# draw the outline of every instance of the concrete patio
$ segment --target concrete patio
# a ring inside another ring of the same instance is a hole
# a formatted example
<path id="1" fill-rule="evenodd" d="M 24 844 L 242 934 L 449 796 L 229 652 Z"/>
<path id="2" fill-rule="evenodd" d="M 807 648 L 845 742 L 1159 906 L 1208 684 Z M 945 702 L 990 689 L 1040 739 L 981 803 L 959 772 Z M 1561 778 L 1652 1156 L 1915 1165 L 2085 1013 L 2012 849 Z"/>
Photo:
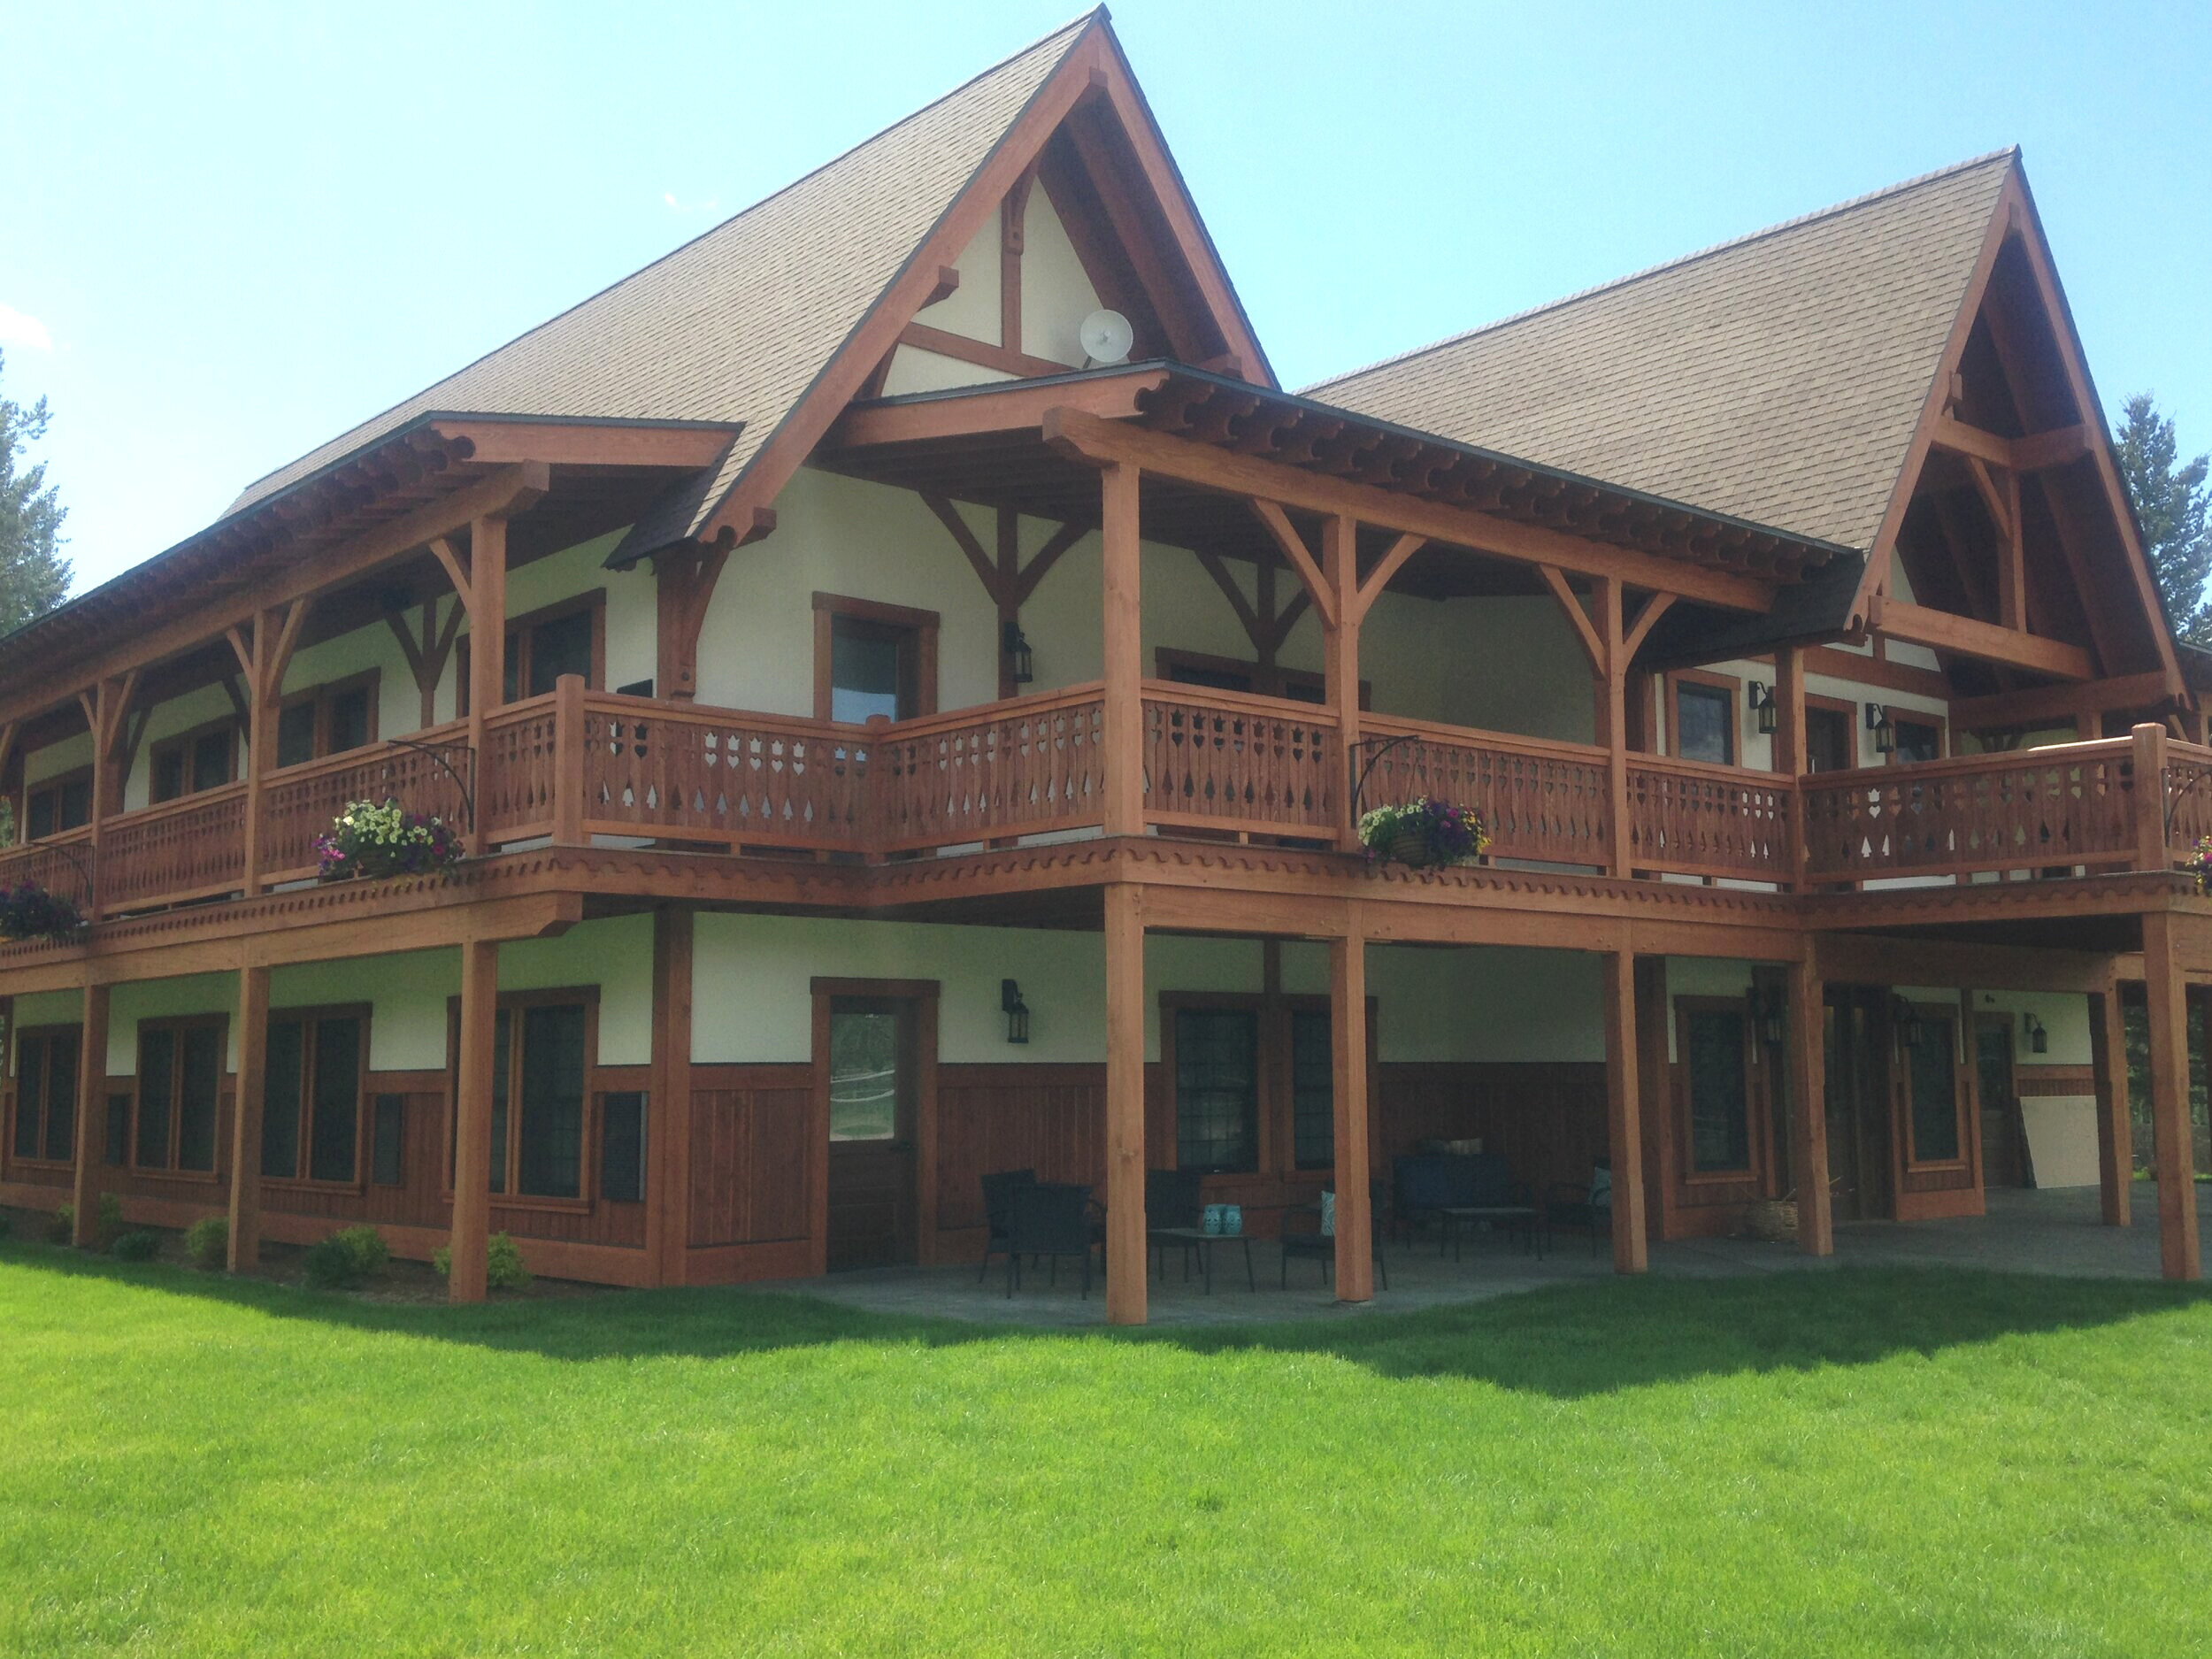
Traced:
<path id="1" fill-rule="evenodd" d="M 1808 1258 L 1791 1246 L 1731 1238 L 1654 1244 L 1649 1255 L 1655 1275 L 1707 1278 L 1858 1266 L 1950 1266 L 2080 1278 L 2155 1278 L 2160 1271 L 2154 1191 L 2143 1182 L 2134 1194 L 2135 1225 L 2123 1230 L 2101 1225 L 2096 1188 L 1991 1192 L 1985 1218 L 1907 1223 L 1878 1221 L 1839 1224 L 1834 1257 Z M 1430 1238 L 1410 1246 L 1393 1242 L 1384 1254 L 1390 1286 L 1367 1304 L 1340 1304 L 1311 1259 L 1289 1262 L 1286 1290 L 1279 1250 L 1271 1239 L 1250 1241 L 1254 1289 L 1248 1288 L 1242 1250 L 1219 1248 L 1210 1295 L 1194 1271 L 1187 1283 L 1175 1259 L 1151 1282 L 1150 1320 L 1163 1325 L 1244 1323 L 1401 1311 L 1471 1302 L 1611 1275 L 1609 1253 L 1579 1235 L 1560 1235 L 1540 1262 L 1501 1233 L 1471 1240 L 1456 1263 Z M 1008 1299 L 1003 1263 L 995 1261 L 979 1284 L 976 1265 L 872 1270 L 762 1286 L 879 1312 L 1042 1327 L 1104 1324 L 1103 1281 L 1094 1275 L 1088 1301 L 1080 1298 L 1075 1263 L 1062 1262 L 1056 1287 L 1042 1267 L 1024 1271 L 1022 1288 Z"/>

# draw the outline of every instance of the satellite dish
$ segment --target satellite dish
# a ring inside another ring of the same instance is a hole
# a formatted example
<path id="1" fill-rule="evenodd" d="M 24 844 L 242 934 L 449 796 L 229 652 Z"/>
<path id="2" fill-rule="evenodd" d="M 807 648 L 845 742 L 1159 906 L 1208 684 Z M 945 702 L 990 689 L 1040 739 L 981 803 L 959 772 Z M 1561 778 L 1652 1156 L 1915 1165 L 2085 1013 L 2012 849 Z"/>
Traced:
<path id="1" fill-rule="evenodd" d="M 1116 311 L 1102 309 L 1088 313 L 1079 328 L 1079 341 L 1087 360 L 1086 366 L 1118 365 L 1126 360 L 1133 342 L 1133 332 L 1127 319 Z"/>

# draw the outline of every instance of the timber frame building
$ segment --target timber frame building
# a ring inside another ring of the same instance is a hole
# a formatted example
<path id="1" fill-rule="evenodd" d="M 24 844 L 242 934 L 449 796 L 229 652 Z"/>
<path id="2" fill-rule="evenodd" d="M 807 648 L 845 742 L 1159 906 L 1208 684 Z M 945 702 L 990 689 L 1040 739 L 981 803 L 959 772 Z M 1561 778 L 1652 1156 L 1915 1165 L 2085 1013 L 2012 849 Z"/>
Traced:
<path id="1" fill-rule="evenodd" d="M 1341 1297 L 1369 1296 L 1368 1180 L 1425 1142 L 1480 1137 L 1536 1184 L 1612 1171 L 1617 1265 L 1793 1193 L 1804 1249 L 1829 1252 L 1836 1217 L 1970 1216 L 2032 1156 L 2042 1184 L 2101 1183 L 2106 1220 L 2127 1221 L 2134 1163 L 2121 1036 L 2123 987 L 2146 987 L 2163 1269 L 2199 1272 L 2185 1048 L 2192 987 L 2212 980 L 2212 906 L 2180 864 L 2212 821 L 2198 664 L 2171 641 L 2017 152 L 1985 157 L 1294 394 L 1279 388 L 1102 12 L 1083 18 L 697 240 L 251 487 L 208 529 L 0 641 L 0 776 L 22 831 L 0 874 L 69 896 L 91 920 L 71 938 L 0 947 L 8 1034 L 0 1202 L 173 1225 L 227 1214 L 234 1266 L 361 1220 L 418 1257 L 452 1240 L 456 1298 L 481 1296 L 487 1233 L 508 1231 L 539 1272 L 635 1286 L 802 1276 L 861 1261 L 972 1262 L 986 1242 L 979 1175 L 1025 1166 L 1103 1193 L 1111 1318 L 1144 1318 L 1144 1171 L 1193 1166 L 1258 1230 L 1333 1186 Z M 313 841 L 348 802 L 391 798 L 465 828 L 471 856 L 438 876 L 320 884 Z M 1479 809 L 1494 839 L 1479 867 L 1415 870 L 1359 856 L 1358 811 L 1425 793 Z M 1101 308 L 1129 320 L 1127 360 L 1087 364 L 1077 332 Z"/>

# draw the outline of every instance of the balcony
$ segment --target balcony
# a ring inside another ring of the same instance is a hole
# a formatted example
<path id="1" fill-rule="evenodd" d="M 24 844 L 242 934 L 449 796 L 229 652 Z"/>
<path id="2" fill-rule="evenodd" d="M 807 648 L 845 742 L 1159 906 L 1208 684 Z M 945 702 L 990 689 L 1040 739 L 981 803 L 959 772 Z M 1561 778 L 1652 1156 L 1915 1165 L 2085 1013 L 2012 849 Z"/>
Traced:
<path id="1" fill-rule="evenodd" d="M 242 781 L 118 817 L 0 855 L 0 881 L 35 880 L 104 919 L 313 879 L 316 839 L 349 801 L 393 799 L 465 823 L 472 806 L 486 850 L 548 841 L 877 861 L 1100 831 L 1108 820 L 1105 688 L 1100 682 L 895 723 L 867 726 L 585 691 L 580 682 L 489 712 L 472 770 L 465 721 L 272 773 L 258 790 L 257 820 Z M 1478 808 L 1490 827 L 1492 862 L 1604 871 L 1617 864 L 1615 814 L 1625 812 L 1625 863 L 1635 876 L 1829 890 L 1906 879 L 2013 879 L 2170 866 L 2212 831 L 2212 752 L 2156 734 L 1794 779 L 1772 773 L 1629 753 L 1617 791 L 1607 749 L 1363 715 L 1366 804 L 1426 794 Z M 1164 834 L 1330 848 L 1345 829 L 1351 778 L 1330 709 L 1148 680 L 1141 686 L 1143 826 Z M 2146 823 L 2135 780 L 2152 735 L 2166 786 Z"/>

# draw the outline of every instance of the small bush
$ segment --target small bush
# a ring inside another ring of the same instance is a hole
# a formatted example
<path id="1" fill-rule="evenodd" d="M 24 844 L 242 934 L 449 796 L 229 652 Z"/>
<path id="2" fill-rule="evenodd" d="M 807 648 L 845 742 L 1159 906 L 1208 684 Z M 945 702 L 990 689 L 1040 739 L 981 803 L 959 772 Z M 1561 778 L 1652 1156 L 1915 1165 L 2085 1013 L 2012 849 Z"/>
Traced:
<path id="1" fill-rule="evenodd" d="M 183 1246 L 188 1259 L 204 1270 L 224 1266 L 227 1255 L 227 1223 L 224 1217 L 209 1217 L 194 1223 L 183 1234 Z"/>
<path id="2" fill-rule="evenodd" d="M 12 1230 L 12 1217 L 4 1212 L 0 1212 L 0 1240 L 4 1240 Z"/>
<path id="3" fill-rule="evenodd" d="M 119 1195 L 111 1192 L 100 1194 L 96 1211 L 96 1243 L 104 1248 L 110 1246 L 125 1227 L 125 1219 Z"/>
<path id="4" fill-rule="evenodd" d="M 141 1262 L 153 1260 L 158 1252 L 160 1244 L 159 1234 L 149 1230 L 136 1229 L 119 1233 L 109 1247 L 111 1254 L 119 1261 Z"/>
<path id="5" fill-rule="evenodd" d="M 344 1229 L 333 1236 L 334 1241 L 342 1245 L 353 1259 L 359 1277 L 365 1279 L 380 1271 L 388 1264 L 390 1257 L 388 1247 L 375 1226 L 364 1224 Z"/>
<path id="6" fill-rule="evenodd" d="M 58 1207 L 50 1218 L 47 1232 L 48 1241 L 57 1244 L 66 1245 L 71 1241 L 73 1231 L 74 1217 L 74 1205 L 65 1203 Z"/>
<path id="7" fill-rule="evenodd" d="M 342 1230 L 311 1247 L 303 1255 L 303 1264 L 307 1282 L 319 1289 L 355 1288 L 386 1265 L 389 1258 L 388 1248 L 376 1227 L 362 1225 Z"/>
<path id="8" fill-rule="evenodd" d="M 531 1276 L 523 1263 L 519 1248 L 510 1234 L 503 1232 L 492 1235 L 488 1241 L 487 1262 L 487 1285 L 489 1289 L 521 1289 L 531 1284 Z M 439 1276 L 449 1278 L 451 1263 L 450 1247 L 440 1247 L 433 1252 L 432 1265 Z"/>

